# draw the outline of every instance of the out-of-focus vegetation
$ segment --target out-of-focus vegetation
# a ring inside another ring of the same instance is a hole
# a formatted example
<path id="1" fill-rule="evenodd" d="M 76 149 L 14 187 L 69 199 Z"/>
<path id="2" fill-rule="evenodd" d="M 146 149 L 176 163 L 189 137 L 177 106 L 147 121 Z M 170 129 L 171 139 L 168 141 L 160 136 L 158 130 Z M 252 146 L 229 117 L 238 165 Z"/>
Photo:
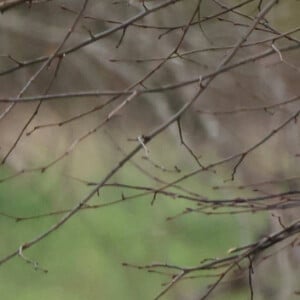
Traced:
<path id="1" fill-rule="evenodd" d="M 0 1 L 0 101 L 0 257 L 0 297 L 4 299 L 88 299 L 154 299 L 181 270 L 235 254 L 230 249 L 259 241 L 263 244 L 274 233 L 284 229 L 298 218 L 299 154 L 299 21 L 300 1 L 243 1 L 209 0 L 159 1 L 147 2 L 147 7 L 120 2 L 90 0 L 81 13 L 83 1 L 9 1 Z M 210 299 L 247 300 L 253 292 L 256 299 L 292 300 L 297 297 L 297 277 L 300 258 L 297 235 L 285 238 L 265 251 L 259 248 L 244 257 L 243 261 L 233 263 L 232 271 L 223 278 L 224 268 L 191 273 L 173 286 L 163 298 L 171 300 L 198 300 L 218 278 L 222 279 Z M 51 228 L 91 192 L 107 175 L 110 179 L 84 203 L 85 207 L 52 232 Z M 22 245 L 50 229 L 51 233 L 7 261 L 2 259 Z M 139 265 L 166 264 L 156 275 L 153 268 L 139 269 Z M 174 117 L 188 103 L 192 103 L 187 111 Z M 227 207 L 209 201 L 232 202 Z M 294 194 L 262 199 L 285 192 Z M 189 102 L 199 90 L 197 101 Z M 45 95 L 52 95 L 52 100 L 45 100 Z M 169 270 L 175 264 L 179 269 Z M 131 156 L 132 149 L 139 149 Z M 122 266 L 123 262 L 134 266 Z M 35 262 L 40 264 L 35 271 Z"/>
<path id="2" fill-rule="evenodd" d="M 222 256 L 234 246 L 253 239 L 263 224 L 258 216 L 253 219 L 243 229 L 239 225 L 238 218 L 230 216 L 207 216 L 191 215 L 166 222 L 167 217 L 175 215 L 187 206 L 183 201 L 159 197 L 154 205 L 150 206 L 151 198 L 148 196 L 113 206 L 95 210 L 89 210 L 80 213 L 61 230 L 54 235 L 41 242 L 39 246 L 26 252 L 26 256 L 38 261 L 41 267 L 49 270 L 45 275 L 42 271 L 35 271 L 32 265 L 27 264 L 20 258 L 16 258 L 2 267 L 0 274 L 2 284 L 0 289 L 2 297 L 6 299 L 110 299 L 152 299 L 161 288 L 161 283 L 164 275 L 151 274 L 122 266 L 123 262 L 138 264 L 147 264 L 153 262 L 163 261 L 167 263 L 191 266 L 199 263 L 204 259 Z M 87 187 L 76 188 L 76 193 L 69 193 L 63 189 L 70 179 L 64 178 L 59 180 L 51 174 L 44 177 L 31 176 L 25 180 L 18 179 L 3 184 L 1 190 L 1 211 L 14 213 L 14 215 L 25 216 L 35 215 L 61 208 L 68 208 L 70 203 L 85 193 Z M 2 257 L 18 245 L 47 229 L 59 217 L 53 217 L 17 222 L 1 217 Z M 204 277 L 180 283 L 165 299 L 195 299 L 210 281 Z M 246 285 L 237 283 L 236 288 L 226 296 L 220 295 L 220 299 L 244 299 L 248 292 Z M 116 189 L 107 187 L 102 193 L 100 199 L 95 199 L 92 203 L 104 203 L 108 200 L 119 199 L 121 194 Z M 119 176 L 125 180 L 140 185 L 146 184 L 147 180 L 142 180 L 137 172 L 133 169 Z M 194 181 L 190 184 L 196 186 L 198 191 L 208 188 Z M 122 189 L 126 196 L 133 194 L 130 190 Z"/>

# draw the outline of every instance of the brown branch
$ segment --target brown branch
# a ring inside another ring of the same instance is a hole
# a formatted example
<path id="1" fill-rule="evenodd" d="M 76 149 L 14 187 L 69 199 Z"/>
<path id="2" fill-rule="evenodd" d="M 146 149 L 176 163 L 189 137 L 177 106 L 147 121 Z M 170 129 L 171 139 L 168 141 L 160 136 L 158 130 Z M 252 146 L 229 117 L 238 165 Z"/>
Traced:
<path id="1" fill-rule="evenodd" d="M 87 4 L 88 4 L 88 0 L 85 0 L 83 5 L 82 8 L 69 29 L 67 33 L 64 37 L 62 41 L 49 57 L 43 64 L 26 83 L 20 91 L 17 96 L 17 99 L 21 98 L 23 95 L 31 85 L 38 77 L 43 71 L 52 61 L 63 47 L 68 39 L 69 39 L 75 28 L 79 22 L 82 14 L 86 8 Z M 35 116 L 35 111 L 33 114 L 26 123 L 25 125 L 19 134 L 17 138 L 11 147 L 5 155 L 0 164 L 4 164 L 8 157 L 10 155 L 17 145 L 27 127 L 31 122 Z M 15 103 L 11 103 L 9 107 L 5 110 L 5 113 L 0 116 L 0 120 L 2 119 L 13 109 L 17 102 L 13 102 Z M 36 109 L 36 114 L 41 104 L 41 101 L 40 103 Z"/>

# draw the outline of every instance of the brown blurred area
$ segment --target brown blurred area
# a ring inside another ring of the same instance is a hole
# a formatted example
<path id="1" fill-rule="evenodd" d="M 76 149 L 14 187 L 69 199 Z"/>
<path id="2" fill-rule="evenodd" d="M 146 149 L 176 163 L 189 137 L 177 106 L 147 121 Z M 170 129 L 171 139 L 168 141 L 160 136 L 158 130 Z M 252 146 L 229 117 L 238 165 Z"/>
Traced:
<path id="1" fill-rule="evenodd" d="M 300 51 L 296 50 L 289 52 L 278 53 L 225 72 L 216 78 L 193 106 L 182 118 L 182 128 L 185 139 L 205 165 L 222 158 L 244 151 L 261 140 L 299 109 L 299 101 L 271 108 L 265 108 L 300 95 Z M 191 0 L 180 2 L 160 10 L 136 22 L 137 26 L 129 26 L 125 32 L 119 31 L 65 56 L 61 61 L 56 57 L 32 84 L 23 96 L 91 91 L 122 91 L 128 89 L 159 64 L 177 45 L 183 33 L 182 28 L 188 23 L 197 1 Z M 50 55 L 62 40 L 80 9 L 83 1 L 42 1 L 38 3 L 23 4 L 5 12 L 0 16 L 0 98 L 16 97 L 22 88 L 40 67 L 40 62 L 8 73 L 1 73 L 23 62 Z M 56 99 L 42 103 L 37 114 L 25 130 L 23 135 L 5 163 L 14 171 L 41 166 L 57 158 L 86 133 L 98 127 L 107 117 L 127 96 L 123 95 L 102 109 L 98 109 L 112 96 Z M 197 84 L 157 93 L 142 94 L 127 105 L 103 127 L 79 144 L 75 150 L 59 163 L 70 163 L 76 172 L 87 176 L 93 158 L 101 161 L 102 150 L 109 163 L 117 162 L 114 155 L 109 156 L 111 145 L 108 141 L 105 132 L 110 132 L 125 150 L 131 148 L 134 143 L 130 140 L 149 132 L 171 117 L 196 92 Z M 200 26 L 191 26 L 178 51 L 179 55 L 193 50 L 191 55 L 183 55 L 170 59 L 141 85 L 137 89 L 153 89 L 195 78 L 214 71 L 220 62 L 246 31 L 252 21 L 241 15 L 255 16 L 256 6 L 251 4 L 240 10 L 241 16 L 229 13 L 205 22 Z M 281 130 L 263 145 L 248 155 L 238 168 L 236 181 L 240 184 L 277 180 L 299 176 L 300 130 L 296 120 Z M 265 299 L 292 299 L 291 292 L 297 285 L 299 272 L 300 252 L 296 247 L 270 259 L 269 263 L 257 268 L 256 285 Z M 90 1 L 82 19 L 63 48 L 67 49 L 101 32 L 105 32 L 141 12 L 143 8 L 122 3 L 114 4 L 108 1 Z M 0 158 L 4 157 L 11 147 L 38 105 L 34 103 L 18 103 L 0 122 Z M 287 32 L 299 26 L 300 1 L 281 1 L 268 15 L 269 23 L 280 32 Z M 159 151 L 180 153 L 176 157 L 180 164 L 192 169 L 195 162 L 186 152 L 178 150 L 180 144 L 177 127 L 173 124 L 163 136 L 167 144 L 153 149 L 154 158 L 159 158 Z M 241 48 L 232 63 L 257 54 L 272 48 L 272 42 Z M 230 6 L 241 1 L 203 1 L 200 12 L 202 18 L 221 12 L 220 2 Z M 284 188 L 299 189 L 299 180 L 261 187 L 261 192 L 265 194 L 280 192 Z M 271 38 L 275 34 L 262 29 L 254 31 L 247 43 Z M 286 225 L 299 215 L 299 209 L 276 212 Z M 297 31 L 292 36 L 294 41 L 284 37 L 274 43 L 279 48 L 299 42 L 300 35 Z M 279 230 L 281 226 L 276 219 L 270 217 L 270 231 Z M 93 109 L 95 111 L 61 126 L 60 123 Z M 279 277 L 269 281 L 264 277 L 277 271 Z M 226 177 L 230 177 L 234 162 L 227 165 Z M 10 104 L 0 103 L 0 115 Z M 169 31 L 163 28 L 179 25 L 180 29 Z M 240 217 L 240 222 L 247 225 L 247 218 Z M 159 1 L 147 4 L 149 8 L 154 7 Z M 213 175 L 206 173 L 208 183 Z M 224 191 L 224 196 L 235 191 Z M 47 124 L 46 128 L 33 128 Z"/>

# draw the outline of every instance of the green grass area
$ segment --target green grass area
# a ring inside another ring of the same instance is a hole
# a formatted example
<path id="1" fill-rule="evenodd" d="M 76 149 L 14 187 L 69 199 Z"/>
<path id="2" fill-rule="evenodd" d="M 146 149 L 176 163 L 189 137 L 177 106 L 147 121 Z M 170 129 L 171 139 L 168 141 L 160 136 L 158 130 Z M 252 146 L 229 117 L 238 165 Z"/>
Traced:
<path id="1" fill-rule="evenodd" d="M 185 266 L 198 265 L 203 259 L 224 256 L 229 248 L 240 245 L 241 227 L 238 218 L 231 216 L 207 216 L 192 214 L 167 222 L 166 217 L 175 215 L 183 210 L 187 205 L 185 201 L 158 196 L 155 204 L 151 205 L 151 196 L 144 197 L 99 209 L 80 212 L 61 228 L 26 252 L 25 255 L 38 262 L 44 268 L 48 270 L 47 274 L 35 270 L 18 256 L 0 268 L 0 294 L 3 299 L 11 300 L 18 299 L 28 300 L 43 299 L 71 300 L 82 299 L 152 299 L 162 288 L 161 284 L 167 281 L 168 277 L 122 266 L 123 262 L 142 265 L 160 262 Z M 56 179 L 51 172 L 43 175 L 28 175 L 1 184 L 0 197 L 0 212 L 18 216 L 27 216 L 72 207 L 90 188 L 77 183 L 73 193 L 63 187 L 67 184 L 62 178 Z M 20 245 L 34 237 L 59 220 L 60 215 L 22 222 L 16 222 L 1 215 L 0 219 L 1 233 L 1 258 Z M 181 282 L 163 298 L 166 299 L 194 299 L 191 295 L 198 296 L 210 280 L 202 278 Z M 114 188 L 105 188 L 100 197 L 92 199 L 91 203 L 103 203 L 119 199 L 121 194 L 120 189 Z M 146 184 L 145 179 L 131 169 L 129 178 L 125 172 L 116 179 L 137 184 Z M 240 291 L 222 299 L 243 299 L 244 291 Z M 131 190 L 122 189 L 124 196 L 137 193 Z"/>

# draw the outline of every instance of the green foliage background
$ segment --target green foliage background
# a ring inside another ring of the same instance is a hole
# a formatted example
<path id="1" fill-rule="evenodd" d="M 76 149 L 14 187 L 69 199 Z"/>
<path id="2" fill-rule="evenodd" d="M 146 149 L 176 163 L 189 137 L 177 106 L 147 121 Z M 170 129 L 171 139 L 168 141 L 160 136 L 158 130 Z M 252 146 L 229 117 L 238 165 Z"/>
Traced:
<path id="1" fill-rule="evenodd" d="M 161 283 L 166 282 L 168 277 L 122 266 L 123 262 L 141 265 L 159 262 L 188 266 L 196 265 L 206 258 L 224 256 L 229 248 L 239 245 L 241 233 L 236 216 L 206 216 L 193 214 L 170 221 L 166 221 L 166 217 L 175 215 L 188 205 L 182 201 L 166 199 L 159 197 L 153 206 L 149 205 L 152 199 L 148 196 L 109 207 L 81 212 L 60 229 L 24 254 L 33 260 L 38 261 L 41 267 L 47 269 L 49 273 L 34 270 L 33 266 L 18 257 L 1 267 L 0 274 L 1 285 L 0 292 L 2 299 L 64 299 L 152 299 L 161 289 Z M 51 173 L 40 176 L 36 175 L 5 182 L 1 186 L 1 211 L 20 216 L 27 216 L 51 211 L 59 208 L 68 208 L 68 198 L 75 202 L 88 189 L 81 184 L 75 195 L 64 193 L 60 195 L 64 182 L 55 179 Z M 1 216 L 0 220 L 1 224 L 1 257 L 5 255 L 26 241 L 36 236 L 58 220 L 57 216 L 19 222 Z M 164 299 L 193 299 L 202 292 L 205 285 L 210 283 L 210 279 L 200 278 L 179 283 Z M 120 191 L 115 188 L 107 188 L 93 203 L 100 203 L 120 198 Z M 247 288 L 243 287 L 227 295 L 222 295 L 221 299 L 246 299 Z M 130 170 L 130 181 L 139 184 L 145 184 L 139 175 Z M 123 194 L 127 196 L 133 192 L 122 188 Z"/>

